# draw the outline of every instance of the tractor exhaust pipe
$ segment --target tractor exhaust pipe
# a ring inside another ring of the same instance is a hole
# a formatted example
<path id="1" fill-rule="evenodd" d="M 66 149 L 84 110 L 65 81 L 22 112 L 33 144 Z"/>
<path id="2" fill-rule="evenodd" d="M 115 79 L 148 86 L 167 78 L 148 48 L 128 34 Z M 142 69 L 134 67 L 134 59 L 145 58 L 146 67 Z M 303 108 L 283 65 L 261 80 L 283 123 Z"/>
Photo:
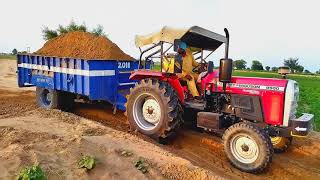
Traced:
<path id="1" fill-rule="evenodd" d="M 229 48 L 229 33 L 227 29 L 226 28 L 224 29 L 226 37 L 225 48 L 225 56 L 224 58 L 220 60 L 219 75 L 219 81 L 223 83 L 223 90 L 225 93 L 226 89 L 226 84 L 231 82 L 232 73 L 233 65 L 233 60 L 228 58 Z"/>
<path id="2" fill-rule="evenodd" d="M 229 47 L 229 33 L 227 28 L 224 28 L 224 30 L 226 37 L 225 52 L 225 59 L 228 59 Z"/>

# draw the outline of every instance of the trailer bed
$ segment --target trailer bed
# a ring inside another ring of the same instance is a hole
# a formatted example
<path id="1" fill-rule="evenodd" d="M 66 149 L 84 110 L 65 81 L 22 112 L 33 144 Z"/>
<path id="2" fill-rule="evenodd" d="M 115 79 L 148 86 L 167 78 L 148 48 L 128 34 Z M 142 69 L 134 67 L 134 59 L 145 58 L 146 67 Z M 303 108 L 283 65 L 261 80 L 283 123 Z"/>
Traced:
<path id="1" fill-rule="evenodd" d="M 35 86 L 55 90 L 68 92 L 80 95 L 86 96 L 91 100 L 99 100 L 106 101 L 112 104 L 117 108 L 121 110 L 125 110 L 126 95 L 131 87 L 133 87 L 137 81 L 131 80 L 129 78 L 131 72 L 138 68 L 139 62 L 130 60 L 126 61 L 108 60 L 88 60 L 64 57 L 53 57 L 24 54 L 19 54 L 17 57 L 18 81 L 19 87 Z"/>

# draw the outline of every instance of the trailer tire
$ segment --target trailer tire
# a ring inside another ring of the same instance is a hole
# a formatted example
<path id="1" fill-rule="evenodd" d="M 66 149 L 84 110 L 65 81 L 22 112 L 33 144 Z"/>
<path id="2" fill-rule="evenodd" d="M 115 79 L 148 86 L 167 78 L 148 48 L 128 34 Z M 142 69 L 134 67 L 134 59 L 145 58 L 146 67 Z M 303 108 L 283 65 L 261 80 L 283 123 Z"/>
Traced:
<path id="1" fill-rule="evenodd" d="M 249 123 L 240 122 L 229 127 L 225 132 L 223 136 L 224 145 L 224 149 L 227 157 L 233 166 L 243 171 L 251 173 L 258 173 L 262 172 L 269 166 L 272 161 L 273 149 L 271 141 L 268 135 L 264 130 L 253 124 Z"/>
<path id="2" fill-rule="evenodd" d="M 292 143 L 292 137 L 280 137 L 276 136 L 278 137 L 270 137 L 271 139 L 272 145 L 273 143 L 273 148 L 275 153 L 281 153 L 286 152 Z"/>
<path id="3" fill-rule="evenodd" d="M 182 118 L 183 110 L 179 99 L 177 94 L 170 84 L 166 82 L 155 79 L 143 79 L 133 88 L 130 89 L 130 94 L 127 101 L 126 106 L 126 114 L 128 118 L 129 123 L 132 130 L 136 130 L 148 136 L 160 141 L 164 138 L 166 138 L 174 134 L 175 131 L 179 128 L 182 123 Z"/>
<path id="4" fill-rule="evenodd" d="M 70 112 L 74 109 L 74 105 L 75 95 L 71 93 L 62 91 L 60 91 L 59 94 L 59 99 L 60 105 L 59 103 L 59 108 L 64 111 Z"/>
<path id="5" fill-rule="evenodd" d="M 38 87 L 36 87 L 36 96 L 37 104 L 41 107 L 49 109 L 58 109 L 59 107 L 59 92 L 55 90 Z"/>

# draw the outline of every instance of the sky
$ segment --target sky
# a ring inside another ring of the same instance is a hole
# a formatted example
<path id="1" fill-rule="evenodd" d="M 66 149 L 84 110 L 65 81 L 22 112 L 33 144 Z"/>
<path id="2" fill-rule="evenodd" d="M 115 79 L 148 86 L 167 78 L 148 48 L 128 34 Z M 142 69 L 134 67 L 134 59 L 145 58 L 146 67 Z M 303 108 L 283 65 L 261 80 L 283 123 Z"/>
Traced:
<path id="1" fill-rule="evenodd" d="M 138 57 L 139 51 L 134 44 L 135 35 L 148 34 L 157 31 L 164 26 L 168 26 L 180 28 L 186 28 L 196 25 L 224 35 L 223 28 L 228 27 L 230 34 L 230 49 L 229 56 L 233 59 L 245 59 L 250 67 L 252 60 L 260 60 L 264 66 L 283 66 L 283 59 L 291 57 L 298 57 L 301 65 L 313 72 L 320 69 L 320 25 L 319 21 L 320 15 L 320 1 L 314 0 L 239 0 L 118 0 L 114 1 L 104 0 L 30 0 L 26 1 L 18 0 L 1 0 L 0 23 L 0 52 L 10 52 L 16 47 L 20 52 L 30 47 L 32 52 L 43 46 L 43 41 L 41 31 L 44 26 L 55 29 L 59 24 L 66 25 L 72 20 L 81 23 L 85 23 L 90 29 L 101 23 L 109 38 L 127 53 L 134 57 Z M 210 59 L 217 65 L 219 59 L 223 57 L 223 48 L 221 47 Z"/>

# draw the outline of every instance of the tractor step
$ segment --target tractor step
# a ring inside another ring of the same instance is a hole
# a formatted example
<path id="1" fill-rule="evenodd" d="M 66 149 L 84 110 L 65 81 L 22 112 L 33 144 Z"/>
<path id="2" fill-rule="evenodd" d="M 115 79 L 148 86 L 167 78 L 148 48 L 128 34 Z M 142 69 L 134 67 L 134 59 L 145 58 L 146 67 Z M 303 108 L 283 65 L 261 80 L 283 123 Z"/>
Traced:
<path id="1" fill-rule="evenodd" d="M 217 130 L 221 129 L 222 125 L 222 114 L 209 112 L 201 112 L 197 113 L 197 127 L 203 128 L 203 129 L 211 131 L 212 130 Z"/>

